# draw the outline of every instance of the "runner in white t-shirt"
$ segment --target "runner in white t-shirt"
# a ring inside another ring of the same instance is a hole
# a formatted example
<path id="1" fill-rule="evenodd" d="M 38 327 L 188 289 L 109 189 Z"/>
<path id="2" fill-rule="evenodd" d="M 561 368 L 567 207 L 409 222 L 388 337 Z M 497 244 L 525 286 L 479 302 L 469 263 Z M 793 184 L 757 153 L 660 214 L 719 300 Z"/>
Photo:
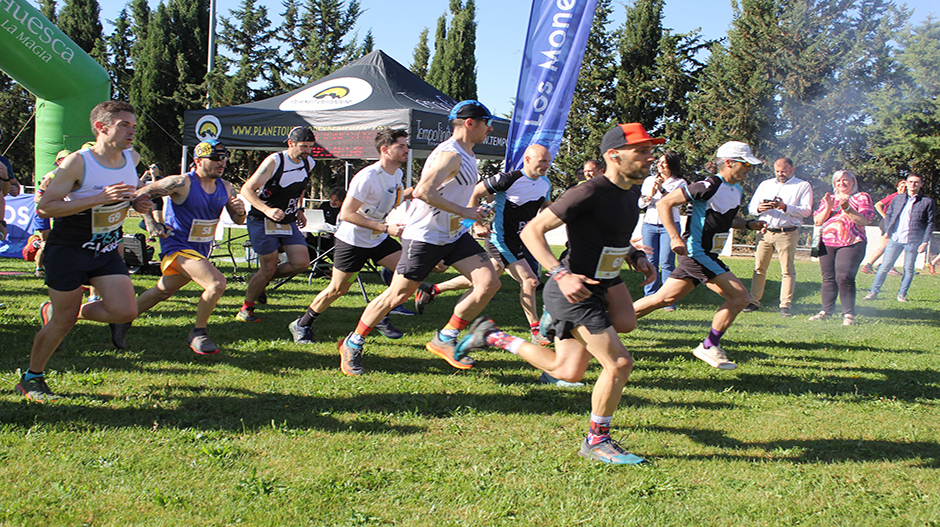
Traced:
<path id="1" fill-rule="evenodd" d="M 339 213 L 340 222 L 335 235 L 334 264 L 330 285 L 317 295 L 304 314 L 290 324 L 289 329 L 296 343 L 310 344 L 315 342 L 312 327 L 313 321 L 336 300 L 347 292 L 367 260 L 390 269 L 396 266 L 402 253 L 400 244 L 390 236 L 401 236 L 404 225 L 384 223 L 390 211 L 406 199 L 411 199 L 412 188 L 403 189 L 401 165 L 407 162 L 409 153 L 408 132 L 404 130 L 383 129 L 376 134 L 375 143 L 380 156 L 379 161 L 363 169 L 353 177 Z M 375 327 L 387 338 L 398 339 L 404 334 L 393 326 L 385 315 Z"/>

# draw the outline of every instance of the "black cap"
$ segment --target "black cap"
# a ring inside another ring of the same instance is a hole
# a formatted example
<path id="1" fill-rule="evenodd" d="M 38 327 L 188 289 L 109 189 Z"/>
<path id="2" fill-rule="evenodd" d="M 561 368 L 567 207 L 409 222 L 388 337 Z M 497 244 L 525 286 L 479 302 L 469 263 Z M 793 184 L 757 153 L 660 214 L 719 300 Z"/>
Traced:
<path id="1" fill-rule="evenodd" d="M 289 133 L 287 139 L 295 143 L 300 142 L 315 142 L 316 140 L 313 131 L 309 127 L 299 126 L 292 129 Z"/>
<path id="2" fill-rule="evenodd" d="M 460 102 L 451 109 L 448 117 L 450 120 L 471 118 L 470 119 L 488 120 L 493 118 L 489 110 L 481 103 L 475 100 L 466 100 Z"/>

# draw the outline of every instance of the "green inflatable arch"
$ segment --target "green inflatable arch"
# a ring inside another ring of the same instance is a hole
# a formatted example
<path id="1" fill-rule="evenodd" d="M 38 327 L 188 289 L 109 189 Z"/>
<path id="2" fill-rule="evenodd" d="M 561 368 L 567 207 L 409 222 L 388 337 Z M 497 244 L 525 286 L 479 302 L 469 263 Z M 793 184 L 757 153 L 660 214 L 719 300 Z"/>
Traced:
<path id="1" fill-rule="evenodd" d="M 0 0 L 0 69 L 36 97 L 35 156 L 34 174 L 38 179 L 54 167 L 55 154 L 62 149 L 76 150 L 85 142 L 93 139 L 88 118 L 92 108 L 100 102 L 110 99 L 110 78 L 104 68 L 93 59 L 25 0 Z"/>

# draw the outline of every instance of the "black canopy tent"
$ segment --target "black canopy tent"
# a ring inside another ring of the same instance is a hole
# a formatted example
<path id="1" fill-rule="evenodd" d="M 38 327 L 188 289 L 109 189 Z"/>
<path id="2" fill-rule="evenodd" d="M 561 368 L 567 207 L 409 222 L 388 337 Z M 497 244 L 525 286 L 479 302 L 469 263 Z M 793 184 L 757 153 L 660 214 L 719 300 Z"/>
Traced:
<path id="1" fill-rule="evenodd" d="M 228 107 L 186 111 L 184 117 L 184 161 L 188 148 L 205 139 L 216 138 L 229 148 L 236 149 L 277 151 L 285 148 L 285 139 L 290 129 L 296 126 L 311 126 L 315 132 L 317 140 L 314 157 L 324 159 L 378 159 L 374 144 L 375 130 L 386 127 L 409 129 L 413 157 L 426 157 L 433 148 L 451 136 L 451 126 L 447 116 L 455 101 L 418 77 L 381 51 L 377 50 L 317 81 L 286 94 L 251 103 Z M 504 158 L 508 134 L 509 120 L 494 120 L 493 131 L 484 142 L 473 149 L 479 158 L 499 160 Z M 409 162 L 408 183 L 411 178 Z"/>

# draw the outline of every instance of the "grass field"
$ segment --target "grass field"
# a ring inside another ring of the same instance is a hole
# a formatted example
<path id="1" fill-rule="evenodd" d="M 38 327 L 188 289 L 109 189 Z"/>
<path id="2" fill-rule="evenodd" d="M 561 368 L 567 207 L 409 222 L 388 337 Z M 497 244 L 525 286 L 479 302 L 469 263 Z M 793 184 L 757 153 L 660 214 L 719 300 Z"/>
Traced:
<path id="1" fill-rule="evenodd" d="M 113 351 L 106 326 L 80 322 L 47 368 L 49 383 L 64 399 L 48 405 L 31 404 L 13 391 L 39 323 L 38 308 L 46 293 L 29 262 L 3 259 L 0 267 L 25 274 L 0 276 L 0 418 L 0 525 L 682 525 L 940 526 L 940 376 L 938 372 L 940 276 L 917 275 L 905 306 L 893 300 L 899 278 L 888 278 L 882 300 L 860 303 L 857 327 L 806 320 L 819 309 L 819 267 L 813 262 L 799 262 L 796 317 L 783 320 L 773 308 L 779 287 L 779 266 L 771 266 L 764 311 L 741 315 L 721 343 L 740 367 L 732 372 L 716 370 L 693 358 L 690 351 L 704 336 L 720 298 L 700 286 L 673 313 L 653 313 L 623 339 L 637 363 L 614 421 L 613 437 L 652 462 L 646 466 L 610 467 L 580 459 L 575 452 L 585 433 L 596 364 L 586 373 L 587 388 L 569 390 L 537 384 L 538 372 L 513 355 L 495 349 L 479 353 L 475 369 L 460 373 L 423 349 L 435 329 L 445 325 L 457 296 L 441 295 L 423 316 L 392 318 L 407 335 L 397 342 L 370 336 L 365 355 L 366 376 L 351 378 L 340 374 L 335 341 L 353 328 L 365 303 L 355 288 L 316 321 L 317 345 L 295 345 L 285 328 L 327 282 L 297 278 L 270 294 L 269 304 L 257 308 L 263 322 L 249 325 L 234 320 L 246 285 L 233 279 L 212 320 L 209 333 L 224 352 L 207 358 L 194 355 L 185 344 L 200 290 L 192 285 L 139 319 L 128 336 L 129 350 Z M 486 311 L 504 328 L 521 336 L 527 330 L 514 281 L 504 276 L 502 289 Z M 728 264 L 749 285 L 753 260 L 734 257 Z M 155 276 L 133 277 L 138 293 L 153 285 Z M 633 295 L 640 294 L 637 275 L 623 272 Z M 370 296 L 382 290 L 377 278 L 366 276 Z M 859 275 L 860 299 L 873 277 Z M 218 260 L 223 273 L 232 277 L 232 263 Z"/>

